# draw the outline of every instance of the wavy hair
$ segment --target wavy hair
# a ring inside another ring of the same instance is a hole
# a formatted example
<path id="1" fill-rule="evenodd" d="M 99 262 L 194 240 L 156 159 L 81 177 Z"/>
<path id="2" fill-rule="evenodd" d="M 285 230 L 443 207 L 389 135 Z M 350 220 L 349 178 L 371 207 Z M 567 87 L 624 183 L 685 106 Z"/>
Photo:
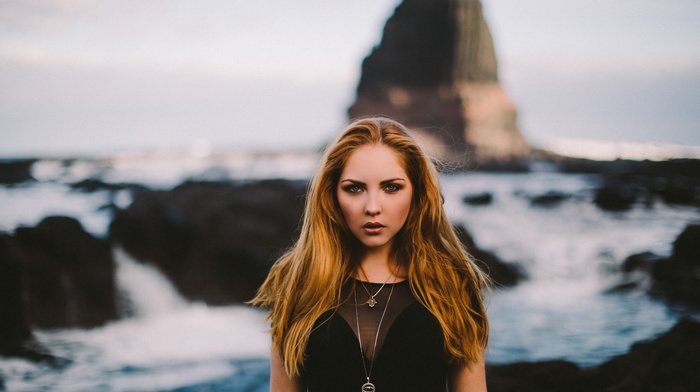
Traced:
<path id="1" fill-rule="evenodd" d="M 458 238 L 444 211 L 438 173 L 434 163 L 423 151 L 404 126 L 390 119 L 373 117 L 355 120 L 326 148 L 321 164 L 309 185 L 300 236 L 296 244 L 276 261 L 251 304 L 271 309 L 268 318 L 271 322 L 272 348 L 279 351 L 286 371 L 291 376 L 299 376 L 303 367 L 304 351 L 314 324 L 324 312 L 338 308 L 342 304 L 341 288 L 350 278 L 359 264 L 360 246 L 348 228 L 337 201 L 336 191 L 340 176 L 350 155 L 358 148 L 366 145 L 381 144 L 389 147 L 395 151 L 413 187 L 413 196 L 407 220 L 393 244 L 392 255 L 401 269 L 406 272 L 413 295 L 439 320 L 444 337 L 446 357 L 449 363 L 470 366 L 476 363 L 488 342 L 488 321 L 482 295 L 489 285 L 487 278 L 476 265 Z"/>

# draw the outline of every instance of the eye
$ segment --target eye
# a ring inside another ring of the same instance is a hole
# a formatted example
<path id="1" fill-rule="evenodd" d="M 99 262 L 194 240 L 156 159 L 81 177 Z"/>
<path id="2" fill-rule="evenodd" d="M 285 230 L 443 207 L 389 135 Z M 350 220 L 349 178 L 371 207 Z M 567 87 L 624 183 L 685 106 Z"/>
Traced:
<path id="1" fill-rule="evenodd" d="M 348 185 L 344 187 L 343 186 L 343 190 L 347 192 L 352 194 L 361 192 L 362 191 L 362 187 L 360 185 L 352 184 L 353 185 Z"/>
<path id="2" fill-rule="evenodd" d="M 398 184 L 394 183 L 390 183 L 386 185 L 385 184 L 384 190 L 390 193 L 394 193 L 402 189 L 402 186 Z"/>

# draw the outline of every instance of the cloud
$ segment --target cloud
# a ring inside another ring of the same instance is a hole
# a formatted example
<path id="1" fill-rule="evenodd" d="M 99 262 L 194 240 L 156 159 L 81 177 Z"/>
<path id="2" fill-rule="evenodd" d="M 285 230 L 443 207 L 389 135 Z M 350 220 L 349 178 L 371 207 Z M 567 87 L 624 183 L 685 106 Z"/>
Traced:
<path id="1" fill-rule="evenodd" d="M 54 32 L 69 25 L 77 16 L 89 15 L 97 9 L 97 2 L 86 0 L 63 1 L 59 0 L 5 0 L 0 3 L 0 25 L 4 33 L 47 33 Z"/>

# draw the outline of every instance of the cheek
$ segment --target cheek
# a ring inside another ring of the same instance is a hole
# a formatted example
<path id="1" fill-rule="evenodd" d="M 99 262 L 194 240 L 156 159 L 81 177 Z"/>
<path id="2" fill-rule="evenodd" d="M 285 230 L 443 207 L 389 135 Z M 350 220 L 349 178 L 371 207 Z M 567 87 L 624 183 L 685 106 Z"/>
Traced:
<path id="1" fill-rule="evenodd" d="M 352 219 L 353 211 L 353 205 L 352 200 L 349 199 L 340 195 L 338 197 L 338 205 L 340 209 L 340 211 L 342 215 L 345 219 L 347 221 L 351 219 Z"/>

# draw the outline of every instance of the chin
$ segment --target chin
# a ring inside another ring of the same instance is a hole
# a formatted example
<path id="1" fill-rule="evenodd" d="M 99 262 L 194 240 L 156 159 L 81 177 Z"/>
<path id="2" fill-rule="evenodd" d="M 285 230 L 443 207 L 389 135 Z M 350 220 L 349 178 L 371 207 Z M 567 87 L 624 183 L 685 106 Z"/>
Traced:
<path id="1" fill-rule="evenodd" d="M 378 239 L 366 239 L 368 240 L 361 241 L 364 246 L 368 248 L 373 249 L 380 248 L 388 245 L 389 241 Z"/>

